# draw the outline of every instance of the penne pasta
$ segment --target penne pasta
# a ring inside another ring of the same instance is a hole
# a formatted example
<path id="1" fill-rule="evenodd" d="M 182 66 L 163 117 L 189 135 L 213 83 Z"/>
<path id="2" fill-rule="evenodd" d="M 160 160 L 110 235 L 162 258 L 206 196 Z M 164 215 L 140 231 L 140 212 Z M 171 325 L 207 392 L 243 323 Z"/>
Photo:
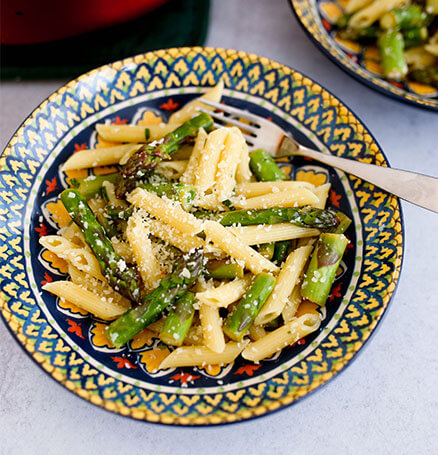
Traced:
<path id="1" fill-rule="evenodd" d="M 222 321 L 220 317 L 218 308 L 202 304 L 199 310 L 199 315 L 201 324 L 204 343 L 210 350 L 216 353 L 220 353 L 224 351 L 225 347 L 225 339 L 222 330 Z"/>
<path id="2" fill-rule="evenodd" d="M 102 148 L 81 150 L 72 155 L 64 164 L 62 168 L 63 171 L 97 167 L 102 166 L 118 164 L 122 157 L 127 153 L 137 151 L 141 146 L 141 144 L 129 144 L 125 145 L 122 145 Z"/>
<path id="3" fill-rule="evenodd" d="M 96 131 L 105 141 L 112 142 L 146 143 L 161 139 L 167 134 L 175 130 L 180 124 L 168 123 L 162 123 L 155 125 L 131 125 L 109 124 L 96 124 Z"/>
<path id="4" fill-rule="evenodd" d="M 251 226 L 231 227 L 225 228 L 231 232 L 243 242 L 247 245 L 256 245 L 266 243 L 288 240 L 306 237 L 311 237 L 319 235 L 320 231 L 317 229 L 300 227 L 289 223 L 281 223 L 273 225 L 259 225 Z"/>
<path id="5" fill-rule="evenodd" d="M 301 292 L 300 287 L 296 285 L 286 303 L 285 307 L 283 308 L 282 315 L 284 322 L 288 322 L 292 320 L 296 315 L 299 306 L 302 300 Z"/>
<path id="6" fill-rule="evenodd" d="M 258 340 L 248 345 L 242 352 L 242 357 L 251 361 L 257 362 L 266 358 L 281 350 L 285 347 L 290 345 L 309 334 L 318 330 L 321 323 L 320 316 L 313 314 L 306 314 L 298 318 L 296 318 Z"/>
<path id="7" fill-rule="evenodd" d="M 185 346 L 177 348 L 168 356 L 162 362 L 159 367 L 161 369 L 191 366 L 220 365 L 232 363 L 247 345 L 247 342 L 242 342 L 238 343 L 234 342 L 228 342 L 225 347 L 222 353 L 217 353 L 204 346 Z"/>
<path id="8" fill-rule="evenodd" d="M 156 195 L 141 188 L 136 188 L 127 198 L 128 201 L 135 206 L 144 210 L 153 216 L 177 229 L 182 232 L 188 234 L 198 234 L 202 229 L 202 221 L 198 219 L 189 213 L 185 212 L 182 208 L 171 201 L 170 200 L 161 198 Z"/>
<path id="9" fill-rule="evenodd" d="M 126 237 L 132 250 L 139 272 L 146 289 L 151 290 L 157 287 L 162 276 L 160 267 L 157 260 L 153 254 L 151 241 L 149 238 L 149 231 L 140 214 L 137 212 L 132 215 L 129 219 L 126 231 Z"/>
<path id="10" fill-rule="evenodd" d="M 89 312 L 98 317 L 105 320 L 111 320 L 120 316 L 126 312 L 126 307 L 119 305 L 93 293 L 86 289 L 85 289 L 70 281 L 55 281 L 46 284 L 42 287 L 44 290 L 56 295 L 60 298 L 70 302 L 82 309 Z"/>
<path id="11" fill-rule="evenodd" d="M 350 19 L 348 24 L 350 28 L 357 29 L 361 29 L 365 28 L 369 26 L 379 19 L 384 13 L 401 6 L 403 6 L 409 3 L 408 0 L 374 0 L 372 3 L 366 6 L 355 13 Z"/>
<path id="12" fill-rule="evenodd" d="M 195 99 L 187 104 L 181 109 L 172 114 L 169 119 L 169 123 L 175 123 L 179 125 L 189 120 L 193 117 L 199 113 L 198 108 L 203 108 L 207 107 L 198 100 L 203 99 L 215 102 L 220 102 L 222 96 L 224 85 L 223 81 L 221 79 L 217 85 L 209 89 L 205 94 L 200 97 Z"/>
<path id="13" fill-rule="evenodd" d="M 208 239 L 212 241 L 214 245 L 238 261 L 244 263 L 246 268 L 256 274 L 260 273 L 264 271 L 276 272 L 278 267 L 247 245 L 243 244 L 231 231 L 214 221 L 206 221 L 204 224 L 204 231 Z"/>
<path id="14" fill-rule="evenodd" d="M 199 165 L 199 161 L 201 157 L 202 152 L 204 148 L 207 137 L 206 131 L 202 127 L 198 133 L 192 153 L 189 159 L 186 167 L 183 173 L 180 178 L 181 183 L 193 185 L 195 182 L 195 176 Z"/>
<path id="15" fill-rule="evenodd" d="M 247 198 L 251 198 L 268 194 L 273 193 L 277 193 L 281 191 L 292 191 L 299 187 L 306 188 L 314 192 L 315 186 L 309 182 L 301 181 L 279 181 L 277 182 L 249 182 L 241 184 L 236 186 L 235 193 L 238 196 L 243 196 Z"/>
<path id="16" fill-rule="evenodd" d="M 309 205 L 313 205 L 319 202 L 318 197 L 310 190 L 304 187 L 297 186 L 297 187 L 288 191 L 282 191 L 275 193 L 270 193 L 255 197 L 238 199 L 234 203 L 234 207 L 242 209 L 265 209 L 275 207 L 295 207 Z"/>
<path id="17" fill-rule="evenodd" d="M 226 307 L 241 298 L 252 281 L 252 276 L 248 274 L 243 278 L 234 280 L 220 286 L 200 292 L 196 293 L 196 299 L 206 306 L 217 307 Z"/>
<path id="18" fill-rule="evenodd" d="M 240 158 L 236 172 L 236 182 L 240 184 L 250 182 L 252 174 L 249 165 L 249 153 L 248 146 L 245 142 L 242 148 Z"/>
<path id="19" fill-rule="evenodd" d="M 323 209 L 326 205 L 326 204 L 331 186 L 331 184 L 330 183 L 326 183 L 315 188 L 314 192 L 317 197 L 318 197 L 319 201 L 312 206 L 318 208 Z"/>
<path id="20" fill-rule="evenodd" d="M 249 334 L 250 338 L 254 341 L 256 341 L 262 338 L 267 335 L 268 332 L 261 326 L 252 325 L 249 329 Z"/>
<path id="21" fill-rule="evenodd" d="M 312 245 L 298 248 L 291 252 L 284 263 L 279 274 L 273 291 L 257 316 L 255 320 L 255 325 L 264 325 L 273 320 L 281 314 L 293 289 L 297 284 L 298 279 L 302 273 L 305 265 L 312 251 Z"/>
<path id="22" fill-rule="evenodd" d="M 185 171 L 188 161 L 186 160 L 176 160 L 174 161 L 162 161 L 158 164 L 156 168 L 157 172 L 161 174 L 165 177 L 169 179 L 176 179 L 180 177 Z"/>
<path id="23" fill-rule="evenodd" d="M 344 8 L 345 12 L 348 14 L 354 13 L 354 12 L 363 8 L 369 4 L 374 0 L 348 0 L 348 1 Z"/>

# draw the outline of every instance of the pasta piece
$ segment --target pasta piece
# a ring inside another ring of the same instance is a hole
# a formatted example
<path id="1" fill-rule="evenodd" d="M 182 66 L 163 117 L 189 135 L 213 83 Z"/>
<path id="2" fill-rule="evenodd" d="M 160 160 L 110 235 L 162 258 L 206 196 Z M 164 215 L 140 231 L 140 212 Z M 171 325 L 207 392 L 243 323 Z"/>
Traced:
<path id="1" fill-rule="evenodd" d="M 218 202 L 216 194 L 206 194 L 208 195 L 203 194 L 199 195 L 199 193 L 193 202 L 194 206 L 208 210 L 215 211 L 224 211 L 229 210 L 222 203 Z"/>
<path id="2" fill-rule="evenodd" d="M 282 267 L 274 288 L 268 299 L 255 319 L 255 325 L 263 325 L 273 320 L 281 314 L 293 289 L 296 285 L 299 278 L 303 270 L 308 258 L 312 251 L 312 246 L 304 246 L 292 251 L 287 258 Z"/>
<path id="3" fill-rule="evenodd" d="M 164 176 L 169 179 L 178 179 L 185 171 L 188 161 L 186 160 L 177 160 L 173 161 L 161 161 L 156 167 L 156 171 Z"/>
<path id="4" fill-rule="evenodd" d="M 218 308 L 213 307 L 206 305 L 200 305 L 199 313 L 203 336 L 204 344 L 206 346 L 212 351 L 216 353 L 220 353 L 224 351 L 225 347 L 225 339 L 222 330 L 222 321 L 220 317 Z"/>
<path id="5" fill-rule="evenodd" d="M 320 317 L 314 314 L 306 314 L 298 318 L 296 318 L 258 340 L 248 345 L 242 352 L 242 357 L 248 360 L 256 362 L 264 359 L 279 351 L 318 329 L 321 323 Z"/>
<path id="6" fill-rule="evenodd" d="M 203 336 L 202 329 L 201 325 L 193 325 L 192 323 L 192 325 L 189 330 L 189 331 L 184 340 L 184 344 L 187 345 L 202 345 L 203 343 Z"/>
<path id="7" fill-rule="evenodd" d="M 106 193 L 108 200 L 109 205 L 111 205 L 115 207 L 120 207 L 125 208 L 128 206 L 125 201 L 116 197 L 115 189 L 115 185 L 112 183 L 108 181 L 104 181 L 102 185 Z"/>
<path id="8" fill-rule="evenodd" d="M 205 94 L 198 98 L 196 98 L 192 101 L 188 103 L 181 109 L 172 114 L 169 119 L 169 123 L 175 123 L 179 125 L 189 120 L 193 117 L 199 113 L 198 108 L 201 107 L 205 108 L 205 105 L 198 100 L 203 99 L 214 102 L 220 102 L 224 86 L 222 79 L 217 85 L 209 89 Z"/>
<path id="9" fill-rule="evenodd" d="M 346 14 L 350 14 L 354 12 L 363 8 L 369 4 L 374 0 L 348 0 L 348 2 L 345 6 L 344 9 Z"/>
<path id="10" fill-rule="evenodd" d="M 110 239 L 115 252 L 120 256 L 127 262 L 131 263 L 134 262 L 134 258 L 132 250 L 128 244 L 114 236 Z"/>
<path id="11" fill-rule="evenodd" d="M 252 276 L 249 273 L 242 278 L 234 280 L 215 288 L 196 293 L 196 298 L 204 305 L 214 307 L 226 307 L 242 297 L 252 280 Z"/>
<path id="12" fill-rule="evenodd" d="M 231 227 L 226 229 L 231 232 L 243 242 L 247 245 L 255 245 L 279 241 L 295 239 L 305 237 L 311 237 L 319 235 L 320 233 L 319 229 L 301 227 L 288 223 L 281 223 L 273 225 L 259 225 L 253 226 Z"/>
<path id="13" fill-rule="evenodd" d="M 425 50 L 434 56 L 438 57 L 438 43 L 426 43 L 424 47 Z"/>
<path id="14" fill-rule="evenodd" d="M 70 281 L 56 281 L 46 284 L 41 288 L 56 295 L 62 299 L 66 300 L 102 319 L 107 320 L 112 320 L 122 315 L 126 310 L 126 308 L 99 296 L 77 285 Z"/>
<path id="15" fill-rule="evenodd" d="M 68 269 L 68 273 L 73 283 L 99 296 L 106 301 L 110 303 L 114 303 L 122 307 L 127 311 L 131 306 L 130 301 L 115 291 L 108 284 L 97 279 L 69 264 Z"/>
<path id="16" fill-rule="evenodd" d="M 128 223 L 126 231 L 126 236 L 133 253 L 140 275 L 145 286 L 149 291 L 157 287 L 161 277 L 162 277 L 160 267 L 157 260 L 153 254 L 151 241 L 149 238 L 149 232 L 140 214 L 136 212 L 128 219 Z"/>
<path id="17" fill-rule="evenodd" d="M 178 367 L 191 366 L 219 365 L 232 363 L 238 356 L 246 346 L 248 342 L 242 342 L 238 343 L 234 342 L 230 342 L 226 344 L 222 353 L 216 353 L 205 346 L 185 346 L 175 349 L 170 355 L 166 357 L 160 365 L 158 369 L 174 368 Z"/>
<path id="18" fill-rule="evenodd" d="M 267 335 L 268 332 L 261 326 L 252 325 L 249 329 L 249 335 L 252 340 L 256 341 L 262 338 Z"/>
<path id="19" fill-rule="evenodd" d="M 367 27 L 371 25 L 381 17 L 385 13 L 394 9 L 398 7 L 407 5 L 410 2 L 407 0 L 374 0 L 373 2 L 364 8 L 356 12 L 350 19 L 348 24 L 350 28 L 355 29 L 362 29 Z"/>
<path id="20" fill-rule="evenodd" d="M 195 181 L 194 185 L 199 192 L 202 193 L 213 187 L 218 164 L 221 153 L 225 146 L 225 142 L 228 132 L 228 128 L 224 127 L 213 131 L 208 136 L 198 164 L 198 168 L 195 177 Z"/>
<path id="21" fill-rule="evenodd" d="M 292 320 L 295 316 L 302 299 L 301 294 L 300 286 L 296 285 L 293 290 L 283 309 L 282 314 L 283 321 L 287 323 Z"/>
<path id="22" fill-rule="evenodd" d="M 236 172 L 236 182 L 240 184 L 247 183 L 245 182 L 250 182 L 252 175 L 249 165 L 249 155 L 248 146 L 245 141 L 241 151 L 241 155 L 239 163 Z"/>
<path id="23" fill-rule="evenodd" d="M 160 139 L 169 133 L 175 130 L 180 125 L 169 122 L 170 123 L 161 123 L 157 125 L 129 125 L 107 124 L 96 124 L 96 131 L 105 141 L 112 142 L 146 143 Z"/>
<path id="24" fill-rule="evenodd" d="M 76 224 L 72 222 L 72 223 L 67 226 L 59 231 L 58 231 L 60 235 L 64 238 L 81 247 L 89 248 L 85 241 L 85 239 L 80 229 Z"/>
<path id="25" fill-rule="evenodd" d="M 256 274 L 266 271 L 274 272 L 278 271 L 278 267 L 247 245 L 243 244 L 240 239 L 235 236 L 231 231 L 214 221 L 205 221 L 204 226 L 204 231 L 206 235 L 216 246 L 236 260 L 244 263 L 246 268 Z"/>
<path id="26" fill-rule="evenodd" d="M 315 186 L 309 182 L 301 181 L 280 181 L 276 182 L 249 182 L 238 185 L 235 190 L 236 195 L 240 195 L 249 198 L 260 196 L 271 193 L 277 193 L 281 191 L 289 191 L 294 190 L 298 187 L 306 188 L 312 191 L 315 191 Z"/>
<path id="27" fill-rule="evenodd" d="M 205 243 L 202 239 L 194 235 L 183 233 L 169 225 L 157 220 L 147 219 L 147 225 L 151 235 L 157 237 L 184 252 L 188 252 L 194 248 L 204 247 Z"/>
<path id="28" fill-rule="evenodd" d="M 229 128 L 227 137 L 225 141 L 224 148 L 221 152 L 220 158 L 217 167 L 217 169 L 213 191 L 217 196 L 217 200 L 220 202 L 230 198 L 232 195 L 236 180 L 235 179 L 236 172 L 241 156 L 241 151 L 245 144 L 245 140 L 240 130 L 236 127 Z"/>
<path id="29" fill-rule="evenodd" d="M 413 47 L 406 50 L 404 56 L 405 54 L 406 63 L 413 69 L 422 69 L 426 68 L 435 64 L 436 58 L 431 54 L 425 50 L 424 46 L 416 46 L 418 47 Z"/>
<path id="30" fill-rule="evenodd" d="M 318 197 L 313 192 L 306 188 L 298 186 L 297 187 L 288 191 L 281 191 L 277 193 L 271 193 L 247 199 L 243 198 L 234 202 L 234 206 L 237 208 L 246 209 L 265 209 L 273 207 L 295 207 L 307 205 L 313 205 L 319 202 Z"/>
<path id="31" fill-rule="evenodd" d="M 105 281 L 100 268 L 99 263 L 95 256 L 88 250 L 77 245 L 63 237 L 55 235 L 49 235 L 47 236 L 41 237 L 39 241 L 41 245 L 57 255 L 60 259 L 64 259 L 77 268 L 102 281 Z"/>
<path id="32" fill-rule="evenodd" d="M 144 210 L 153 216 L 184 233 L 191 234 L 197 234 L 202 230 L 203 222 L 194 216 L 186 212 L 179 206 L 167 199 L 163 199 L 152 193 L 140 188 L 138 188 L 128 195 L 127 200 L 135 206 Z"/>
<path id="33" fill-rule="evenodd" d="M 133 152 L 138 150 L 141 146 L 141 144 L 128 144 L 126 145 L 122 145 L 102 148 L 81 150 L 70 156 L 70 158 L 66 161 L 62 167 L 63 171 L 95 167 L 118 164 L 121 158 L 128 152 Z"/>
<path id="34" fill-rule="evenodd" d="M 183 174 L 181 175 L 180 180 L 181 183 L 193 185 L 195 182 L 195 175 L 197 171 L 202 152 L 204 148 L 207 137 L 206 131 L 202 128 L 200 128 L 194 146 L 186 167 Z"/>
<path id="35" fill-rule="evenodd" d="M 314 192 L 318 198 L 319 200 L 317 203 L 313 204 L 313 207 L 323 209 L 325 208 L 331 186 L 331 184 L 330 183 L 326 183 L 315 188 Z"/>

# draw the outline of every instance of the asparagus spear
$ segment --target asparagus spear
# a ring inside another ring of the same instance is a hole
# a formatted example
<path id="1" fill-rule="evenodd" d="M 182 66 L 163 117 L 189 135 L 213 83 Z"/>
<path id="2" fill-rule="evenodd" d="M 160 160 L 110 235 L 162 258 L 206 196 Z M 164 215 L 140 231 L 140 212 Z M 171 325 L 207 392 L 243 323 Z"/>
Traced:
<path id="1" fill-rule="evenodd" d="M 168 345 L 181 346 L 191 326 L 195 311 L 193 306 L 195 299 L 194 293 L 187 292 L 175 301 L 175 308 L 170 311 L 166 318 L 163 326 L 159 335 L 160 340 Z"/>
<path id="2" fill-rule="evenodd" d="M 271 181 L 284 180 L 286 177 L 284 173 L 281 169 L 275 162 L 273 158 L 264 150 L 259 149 L 254 151 L 250 155 L 250 161 L 249 163 L 251 170 L 256 177 L 260 181 Z"/>
<path id="3" fill-rule="evenodd" d="M 206 267 L 208 272 L 208 277 L 216 279 L 224 279 L 243 278 L 244 272 L 244 268 L 240 265 L 236 263 L 226 263 L 223 261 L 213 260 L 215 261 L 209 261 Z"/>
<path id="4" fill-rule="evenodd" d="M 438 66 L 432 66 L 421 69 L 415 69 L 409 73 L 409 78 L 421 83 L 433 86 L 438 88 Z"/>
<path id="5" fill-rule="evenodd" d="M 396 8 L 390 11 L 385 13 L 380 19 L 380 24 L 381 28 L 386 30 L 395 29 L 408 29 L 421 26 L 426 22 L 427 18 L 427 14 L 423 11 L 419 5 L 411 5 L 401 8 Z"/>
<path id="6" fill-rule="evenodd" d="M 427 27 L 419 27 L 410 29 L 403 31 L 403 35 L 405 44 L 405 48 L 416 46 L 422 43 L 427 40 L 428 36 L 428 31 Z"/>
<path id="7" fill-rule="evenodd" d="M 342 212 L 337 211 L 336 214 L 335 214 L 339 221 L 339 223 L 335 229 L 330 232 L 338 234 L 343 234 L 348 228 L 352 222 L 352 220 L 346 215 Z"/>
<path id="8" fill-rule="evenodd" d="M 329 294 L 336 275 L 337 270 L 348 242 L 347 238 L 341 234 L 325 233 L 320 236 L 312 254 L 312 257 L 304 277 L 301 289 L 302 297 L 307 299 L 321 306 L 324 306 Z"/>
<path id="9" fill-rule="evenodd" d="M 250 327 L 274 288 L 276 279 L 271 274 L 262 273 L 256 277 L 252 284 L 241 299 L 227 319 L 223 330 L 226 335 L 231 339 L 235 341 L 240 341 L 243 337 Z"/>
<path id="10" fill-rule="evenodd" d="M 315 228 L 323 230 L 333 229 L 338 225 L 339 221 L 335 214 L 328 210 L 309 207 L 297 208 L 281 208 L 275 207 L 268 209 L 260 209 L 242 210 L 224 213 L 218 215 L 219 221 L 223 226 L 228 226 L 236 224 L 243 226 L 261 224 L 276 224 L 284 222 L 290 222 L 298 226 Z"/>
<path id="11" fill-rule="evenodd" d="M 203 270 L 203 254 L 200 248 L 183 256 L 182 261 L 176 264 L 172 272 L 164 277 L 157 288 L 145 297 L 140 305 L 128 311 L 109 325 L 107 329 L 107 335 L 110 341 L 117 347 L 124 345 L 147 326 L 158 319 L 166 307 L 173 303 L 175 299 L 182 296 L 190 285 L 194 283 Z"/>
<path id="12" fill-rule="evenodd" d="M 131 156 L 126 164 L 121 171 L 121 175 L 116 188 L 116 193 L 117 197 L 121 198 L 136 186 L 136 182 L 146 176 L 162 159 L 168 159 L 177 152 L 180 146 L 196 137 L 198 132 L 201 127 L 208 131 L 212 128 L 213 122 L 210 116 L 204 113 L 202 113 L 188 121 L 172 132 L 166 135 L 160 144 L 143 146 Z"/>
<path id="13" fill-rule="evenodd" d="M 284 241 L 280 241 L 275 243 L 274 255 L 273 256 L 272 260 L 275 264 L 279 265 L 283 263 L 287 256 L 290 248 L 291 243 L 289 239 Z"/>
<path id="14" fill-rule="evenodd" d="M 189 211 L 192 206 L 192 202 L 196 195 L 196 190 L 193 186 L 184 184 L 176 183 L 147 183 L 143 184 L 140 184 L 139 187 L 143 188 L 160 196 L 160 197 L 165 196 L 169 198 L 180 202 L 183 209 Z"/>
<path id="15" fill-rule="evenodd" d="M 271 243 L 266 243 L 258 245 L 258 252 L 264 257 L 269 260 L 271 260 L 274 254 L 275 248 L 275 242 L 269 242 Z"/>
<path id="16" fill-rule="evenodd" d="M 381 34 L 378 39 L 378 46 L 381 56 L 384 76 L 396 80 L 402 80 L 406 74 L 408 70 L 404 54 L 404 41 L 403 36 L 399 31 L 391 30 Z"/>
<path id="17" fill-rule="evenodd" d="M 376 39 L 378 35 L 378 31 L 377 27 L 373 26 L 369 26 L 362 29 L 351 29 L 347 28 L 338 32 L 338 36 L 342 39 L 347 40 L 353 40 L 365 44 Z"/>
<path id="18" fill-rule="evenodd" d="M 85 178 L 72 179 L 71 183 L 87 200 L 97 195 L 101 189 L 104 182 L 108 181 L 114 184 L 116 183 L 119 177 L 119 173 L 114 173 L 112 174 L 102 175 L 94 176 L 96 175 L 91 175 Z"/>
<path id="19" fill-rule="evenodd" d="M 347 28 L 348 24 L 349 21 L 353 14 L 342 14 L 338 19 L 336 23 L 337 27 L 343 29 Z"/>
<path id="20" fill-rule="evenodd" d="M 120 221 L 127 221 L 132 214 L 133 214 L 134 210 L 133 206 L 130 206 L 126 208 L 117 207 L 113 206 L 107 206 L 106 211 L 107 214 L 110 219 Z"/>
<path id="21" fill-rule="evenodd" d="M 88 205 L 85 198 L 76 190 L 72 189 L 66 189 L 61 194 L 61 199 L 66 209 L 73 220 L 81 230 L 87 243 L 90 247 L 98 260 L 102 273 L 112 287 L 118 292 L 124 296 L 136 302 L 140 301 L 140 293 L 139 278 L 135 270 L 127 266 L 126 261 L 115 252 L 111 243 L 107 236 L 105 231 L 99 223 Z"/>

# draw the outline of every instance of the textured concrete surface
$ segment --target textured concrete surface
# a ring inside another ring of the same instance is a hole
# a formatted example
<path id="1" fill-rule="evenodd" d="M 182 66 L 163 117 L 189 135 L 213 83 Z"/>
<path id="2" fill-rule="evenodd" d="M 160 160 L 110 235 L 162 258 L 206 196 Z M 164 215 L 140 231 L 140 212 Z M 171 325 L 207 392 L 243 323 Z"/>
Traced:
<path id="1" fill-rule="evenodd" d="M 364 350 L 345 372 L 325 387 L 296 405 L 267 417 L 236 425 L 201 429 L 164 427 L 132 421 L 103 411 L 72 395 L 58 385 L 30 360 L 0 322 L 0 454 L 131 454 L 242 454 L 308 454 L 316 452 L 324 454 L 435 454 L 438 447 L 436 424 L 438 420 L 438 372 L 437 337 L 438 309 L 437 250 L 438 216 L 408 204 L 403 204 L 406 228 L 406 245 L 403 271 L 397 293 L 381 326 Z M 361 85 L 341 71 L 315 48 L 298 25 L 285 0 L 214 0 L 207 45 L 238 49 L 259 54 L 289 65 L 305 73 L 339 96 L 367 125 L 383 148 L 393 166 L 438 175 L 438 154 L 437 145 L 438 115 L 395 102 Z M 0 86 L 0 144 L 2 148 L 23 119 L 49 94 L 61 85 L 63 81 L 7 82 Z"/>

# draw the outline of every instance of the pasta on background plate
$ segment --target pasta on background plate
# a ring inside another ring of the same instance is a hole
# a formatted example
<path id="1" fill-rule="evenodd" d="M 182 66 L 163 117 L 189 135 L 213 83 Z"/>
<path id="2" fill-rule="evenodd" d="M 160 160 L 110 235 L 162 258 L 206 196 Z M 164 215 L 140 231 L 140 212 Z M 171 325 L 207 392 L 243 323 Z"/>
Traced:
<path id="1" fill-rule="evenodd" d="M 254 362 L 263 360 L 318 329 L 322 320 L 316 312 L 306 312 L 305 301 L 325 305 L 347 243 L 344 233 L 351 221 L 342 212 L 334 213 L 325 209 L 330 184 L 318 186 L 302 181 L 287 181 L 282 170 L 264 150 L 250 151 L 240 130 L 235 127 L 214 128 L 212 118 L 198 111 L 200 101 L 196 98 L 170 117 L 169 122 L 156 125 L 96 125 L 97 134 L 115 145 L 77 152 L 64 163 L 63 170 L 87 169 L 107 165 L 117 165 L 118 172 L 72 180 L 71 186 L 61 193 L 60 198 L 71 219 L 70 224 L 55 235 L 41 237 L 40 244 L 67 262 L 70 279 L 46 284 L 43 289 L 107 322 L 105 333 L 111 345 L 121 348 L 146 328 L 153 331 L 168 348 L 168 354 L 161 362 L 160 369 L 188 366 L 229 364 L 239 356 Z M 223 86 L 222 81 L 201 97 L 218 103 L 221 99 Z M 182 148 L 185 159 L 178 159 Z"/>

